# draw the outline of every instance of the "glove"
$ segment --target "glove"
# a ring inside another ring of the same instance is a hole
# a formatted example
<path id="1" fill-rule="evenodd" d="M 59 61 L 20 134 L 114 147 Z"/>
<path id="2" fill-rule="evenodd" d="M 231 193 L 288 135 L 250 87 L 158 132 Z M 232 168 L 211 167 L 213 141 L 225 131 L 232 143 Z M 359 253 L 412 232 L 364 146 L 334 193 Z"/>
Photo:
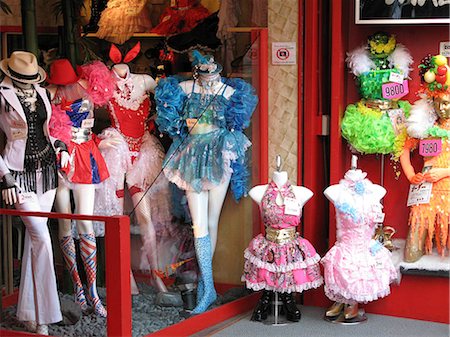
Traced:
<path id="1" fill-rule="evenodd" d="M 8 173 L 3 176 L 2 187 L 2 198 L 6 205 L 14 205 L 18 200 L 16 186 L 16 182 L 13 176 L 9 173 Z"/>
<path id="2" fill-rule="evenodd" d="M 70 155 L 68 151 L 67 145 L 63 142 L 59 140 L 55 140 L 54 144 L 58 154 L 59 153 L 61 154 L 60 161 L 61 168 L 66 168 L 68 165 L 70 157 Z"/>
<path id="3" fill-rule="evenodd" d="M 410 182 L 411 184 L 416 185 L 417 185 L 423 182 L 424 180 L 424 174 L 420 172 L 411 177 Z"/>

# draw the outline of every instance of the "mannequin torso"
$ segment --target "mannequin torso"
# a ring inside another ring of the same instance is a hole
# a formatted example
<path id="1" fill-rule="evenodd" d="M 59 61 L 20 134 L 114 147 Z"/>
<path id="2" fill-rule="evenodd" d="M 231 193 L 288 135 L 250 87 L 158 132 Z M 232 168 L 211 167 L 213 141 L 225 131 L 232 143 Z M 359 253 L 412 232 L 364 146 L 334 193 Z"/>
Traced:
<path id="1" fill-rule="evenodd" d="M 313 192 L 307 188 L 302 186 L 298 186 L 292 185 L 293 192 L 295 195 L 300 207 L 303 207 L 309 199 L 313 196 Z M 259 205 L 260 205 L 263 197 L 268 187 L 268 184 L 264 185 L 258 185 L 252 188 L 249 192 L 249 196 Z M 286 184 L 288 180 L 288 175 L 286 171 L 282 171 L 280 172 L 274 172 L 272 178 L 272 179 L 279 188 Z M 280 206 L 283 202 L 280 194 L 278 194 L 276 201 Z"/>

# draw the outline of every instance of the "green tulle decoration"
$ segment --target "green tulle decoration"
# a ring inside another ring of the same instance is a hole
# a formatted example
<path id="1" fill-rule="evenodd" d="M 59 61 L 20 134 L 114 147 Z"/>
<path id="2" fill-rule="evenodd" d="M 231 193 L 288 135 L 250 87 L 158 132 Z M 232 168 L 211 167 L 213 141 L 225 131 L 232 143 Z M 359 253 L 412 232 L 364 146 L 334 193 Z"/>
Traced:
<path id="1" fill-rule="evenodd" d="M 341 126 L 342 135 L 354 149 L 363 154 L 394 154 L 398 149 L 398 139 L 401 135 L 397 136 L 394 131 L 391 120 L 387 114 L 382 112 L 378 109 L 367 108 L 362 102 L 355 104 L 351 104 L 347 106 Z M 409 112 L 411 107 L 409 103 L 405 101 L 398 101 L 399 107 L 403 109 L 406 117 L 409 116 Z"/>
<path id="2" fill-rule="evenodd" d="M 393 73 L 401 73 L 396 69 L 389 69 L 385 70 L 373 70 L 369 72 L 360 75 L 358 79 L 359 81 L 359 85 L 360 93 L 363 98 L 370 99 L 383 99 L 382 92 L 382 85 L 389 82 L 390 74 Z"/>
<path id="3" fill-rule="evenodd" d="M 443 129 L 437 126 L 436 126 L 429 128 L 428 131 L 427 131 L 430 137 L 433 137 L 445 139 L 450 139 L 450 131 Z"/>

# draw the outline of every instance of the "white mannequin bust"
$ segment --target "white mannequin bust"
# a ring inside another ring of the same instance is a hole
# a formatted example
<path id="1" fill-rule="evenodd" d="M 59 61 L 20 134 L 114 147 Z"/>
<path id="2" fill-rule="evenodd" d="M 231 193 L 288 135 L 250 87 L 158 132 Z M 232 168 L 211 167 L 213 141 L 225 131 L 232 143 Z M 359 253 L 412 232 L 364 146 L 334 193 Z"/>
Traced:
<path id="1" fill-rule="evenodd" d="M 195 81 L 195 86 L 193 91 L 194 81 L 190 80 L 184 81 L 179 84 L 185 94 L 190 94 L 192 91 L 196 93 L 204 93 L 204 90 L 207 90 L 207 93 L 212 95 L 221 94 L 223 91 L 223 95 L 227 100 L 232 96 L 235 91 L 235 89 L 230 86 L 225 84 L 221 82 L 221 77 L 219 76 L 212 84 L 208 89 L 205 89 L 199 84 L 202 80 L 202 76 L 200 73 L 198 80 Z M 205 75 L 206 79 L 208 75 Z"/>
<path id="2" fill-rule="evenodd" d="M 130 75 L 134 76 L 133 77 L 133 82 L 136 86 L 142 84 L 145 92 L 150 92 L 154 93 L 155 89 L 157 85 L 156 81 L 150 76 L 145 74 L 131 74 L 128 64 L 123 63 L 115 64 L 112 68 L 113 73 L 120 79 L 128 79 Z"/>
<path id="3" fill-rule="evenodd" d="M 336 185 L 332 185 L 325 189 L 324 194 L 327 198 L 329 200 L 334 204 L 342 195 L 343 190 L 343 186 L 339 184 L 334 184 Z M 359 169 L 351 169 L 345 173 L 345 178 L 349 180 L 360 180 L 365 178 L 367 174 Z M 377 201 L 381 200 L 387 192 L 385 188 L 381 186 L 376 184 L 372 184 L 371 189 L 372 194 L 373 198 Z"/>
<path id="4" fill-rule="evenodd" d="M 292 185 L 293 192 L 298 202 L 300 207 L 303 207 L 309 199 L 313 196 L 313 192 L 307 188 L 302 186 L 298 186 Z M 264 185 L 258 185 L 252 188 L 249 192 L 249 196 L 259 205 L 260 205 L 263 197 L 268 187 L 268 183 Z M 283 186 L 288 180 L 288 173 L 285 171 L 275 171 L 272 176 L 273 181 L 279 188 Z M 276 201 L 279 205 L 283 204 L 282 197 L 278 193 Z"/>

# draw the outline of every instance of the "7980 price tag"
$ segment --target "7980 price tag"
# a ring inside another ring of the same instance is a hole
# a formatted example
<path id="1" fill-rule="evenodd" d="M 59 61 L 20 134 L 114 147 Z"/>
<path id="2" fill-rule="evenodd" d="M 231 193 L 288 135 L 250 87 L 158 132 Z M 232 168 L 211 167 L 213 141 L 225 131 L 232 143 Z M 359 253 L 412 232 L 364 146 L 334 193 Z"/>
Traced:
<path id="1" fill-rule="evenodd" d="M 403 83 L 387 83 L 382 85 L 382 94 L 383 98 L 388 99 L 397 99 L 402 97 L 408 94 L 409 92 L 408 81 L 404 79 Z"/>
<path id="2" fill-rule="evenodd" d="M 440 154 L 442 151 L 442 140 L 440 139 L 432 139 L 428 140 L 421 140 L 419 144 L 419 154 L 426 157 L 436 156 Z"/>

